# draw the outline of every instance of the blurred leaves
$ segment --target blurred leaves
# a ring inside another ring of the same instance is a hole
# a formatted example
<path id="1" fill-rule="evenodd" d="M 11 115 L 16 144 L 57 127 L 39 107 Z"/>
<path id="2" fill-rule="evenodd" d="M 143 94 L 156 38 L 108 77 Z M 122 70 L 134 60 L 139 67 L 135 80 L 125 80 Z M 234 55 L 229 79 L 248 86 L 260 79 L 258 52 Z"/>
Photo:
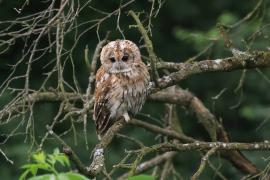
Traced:
<path id="1" fill-rule="evenodd" d="M 229 12 L 224 12 L 218 19 L 217 21 L 219 21 L 217 22 L 223 25 L 230 25 L 235 23 L 240 19 L 238 18 L 233 14 Z"/>
<path id="2" fill-rule="evenodd" d="M 128 178 L 128 180 L 154 180 L 155 178 L 153 176 L 141 174 L 142 175 L 133 176 Z"/>
<path id="3" fill-rule="evenodd" d="M 59 149 L 55 149 L 53 153 L 51 154 L 47 154 L 43 151 L 37 152 L 32 155 L 32 159 L 35 161 L 32 163 L 26 164 L 21 167 L 25 171 L 21 174 L 20 179 L 20 180 L 24 180 L 25 179 L 31 174 L 31 176 L 37 176 L 38 170 L 43 170 L 52 173 L 52 175 L 47 175 L 41 176 L 38 178 L 43 179 L 49 178 L 60 175 L 57 170 L 56 171 L 55 165 L 57 162 L 61 164 L 64 167 L 70 167 L 70 163 L 68 157 L 66 156 L 62 153 L 60 153 Z M 63 178 L 67 175 L 63 174 L 62 174 Z M 71 174 L 70 176 L 74 175 L 75 174 Z"/>
<path id="4" fill-rule="evenodd" d="M 31 180 L 90 180 L 84 176 L 81 175 L 77 173 L 73 173 L 69 172 L 67 173 L 59 173 L 58 175 L 50 174 L 43 175 L 30 178 L 28 179 Z"/>
<path id="5" fill-rule="evenodd" d="M 175 30 L 175 37 L 180 40 L 190 42 L 188 43 L 193 44 L 194 48 L 198 52 L 202 51 L 211 41 L 218 41 L 220 38 L 220 34 L 218 28 L 215 26 L 213 26 L 213 27 L 206 31 L 195 30 L 191 31 L 188 29 L 184 29 L 180 27 L 177 27 Z M 229 12 L 224 12 L 226 13 L 221 14 L 219 18 L 217 19 L 217 23 L 223 24 L 224 25 L 228 25 L 232 24 L 236 22 L 238 18 L 236 16 Z"/>
<path id="6" fill-rule="evenodd" d="M 270 107 L 268 106 L 262 106 L 256 105 L 258 106 L 243 106 L 240 110 L 240 115 L 245 118 L 249 120 L 256 120 L 261 121 L 266 118 L 270 116 Z"/>

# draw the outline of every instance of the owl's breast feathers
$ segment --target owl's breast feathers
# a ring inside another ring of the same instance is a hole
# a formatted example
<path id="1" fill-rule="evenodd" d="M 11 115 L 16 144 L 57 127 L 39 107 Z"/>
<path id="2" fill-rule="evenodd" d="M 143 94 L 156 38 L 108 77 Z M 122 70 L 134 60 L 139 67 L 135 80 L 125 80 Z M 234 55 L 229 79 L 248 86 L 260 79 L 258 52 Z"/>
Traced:
<path id="1" fill-rule="evenodd" d="M 103 67 L 101 66 L 96 75 L 96 83 L 94 111 L 93 118 L 95 122 L 96 126 L 97 133 L 100 135 L 104 135 L 113 122 L 119 118 L 125 113 L 130 112 L 133 114 L 135 114 L 140 111 L 141 108 L 145 101 L 147 94 L 147 87 L 150 81 L 149 74 L 146 67 L 143 63 L 136 63 L 130 72 L 122 73 L 111 74 L 107 73 Z"/>

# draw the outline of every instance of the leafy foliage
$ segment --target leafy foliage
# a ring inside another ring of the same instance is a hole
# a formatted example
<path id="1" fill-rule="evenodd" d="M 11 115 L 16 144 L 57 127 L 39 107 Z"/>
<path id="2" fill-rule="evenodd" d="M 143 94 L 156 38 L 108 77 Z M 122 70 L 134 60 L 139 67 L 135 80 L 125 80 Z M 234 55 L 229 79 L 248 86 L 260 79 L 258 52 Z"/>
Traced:
<path id="1" fill-rule="evenodd" d="M 128 178 L 128 180 L 152 180 L 156 179 L 152 176 L 142 174 L 142 175 L 133 176 Z"/>
<path id="2" fill-rule="evenodd" d="M 30 178 L 28 179 L 31 180 L 52 180 L 56 179 L 61 180 L 88 180 L 88 178 L 77 173 L 74 173 L 69 172 L 65 173 L 60 173 L 56 175 L 54 174 L 50 174 L 42 175 Z"/>
<path id="3" fill-rule="evenodd" d="M 24 171 L 21 175 L 19 179 L 22 180 L 26 179 L 29 175 L 33 177 L 29 178 L 32 180 L 45 180 L 56 179 L 56 176 L 59 180 L 63 179 L 69 180 L 83 180 L 87 179 L 87 178 L 77 173 L 73 173 L 69 172 L 65 173 L 58 173 L 60 172 L 56 169 L 56 165 L 58 162 L 61 166 L 65 167 L 70 168 L 70 163 L 68 158 L 64 154 L 59 152 L 59 149 L 55 149 L 53 153 L 51 154 L 47 154 L 43 151 L 37 152 L 32 155 L 33 163 L 26 164 L 22 166 L 22 169 L 24 169 Z M 38 171 L 43 171 L 48 172 L 51 174 L 39 175 L 38 176 Z"/>

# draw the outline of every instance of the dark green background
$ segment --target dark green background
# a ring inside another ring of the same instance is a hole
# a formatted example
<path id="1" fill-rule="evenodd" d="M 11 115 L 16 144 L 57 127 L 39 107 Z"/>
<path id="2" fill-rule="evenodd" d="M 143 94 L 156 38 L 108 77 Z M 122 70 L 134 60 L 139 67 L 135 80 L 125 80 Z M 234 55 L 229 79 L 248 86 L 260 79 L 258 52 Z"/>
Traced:
<path id="1" fill-rule="evenodd" d="M 268 77 L 270 73 L 269 69 L 261 69 L 266 77 L 263 77 L 257 70 L 247 70 L 243 88 L 238 92 L 233 92 L 239 82 L 242 70 L 223 73 L 209 73 L 193 76 L 179 83 L 182 88 L 187 88 L 201 99 L 205 104 L 223 123 L 232 140 L 239 142 L 248 142 L 261 141 L 269 139 L 269 130 L 270 126 L 269 117 L 270 109 L 269 105 L 270 97 L 269 89 L 270 83 Z M 157 17 L 152 19 L 152 38 L 156 54 L 165 61 L 182 62 L 202 51 L 214 38 L 219 38 L 217 23 L 231 25 L 245 17 L 254 8 L 258 1 L 244 0 L 167 0 L 163 5 Z M 34 121 L 35 143 L 31 149 L 32 141 L 25 133 L 26 122 L 18 128 L 15 134 L 4 144 L 0 144 L 0 147 L 16 164 L 10 165 L 0 154 L 0 169 L 1 179 L 16 179 L 22 171 L 18 168 L 28 161 L 30 152 L 34 151 L 36 143 L 38 144 L 46 131 L 45 126 L 51 122 L 56 114 L 59 107 L 59 103 L 44 103 L 34 106 Z M 250 36 L 260 28 L 269 23 L 270 15 L 269 2 L 265 1 L 259 11 L 248 21 L 241 24 L 230 31 L 229 35 L 236 47 L 241 50 L 267 50 L 269 46 L 269 28 L 262 29 L 262 34 L 246 44 Z M 84 49 L 87 44 L 90 50 L 90 60 L 98 40 L 96 33 L 96 29 L 92 29 L 80 39 L 73 53 L 77 77 L 82 93 L 86 90 L 89 72 L 84 61 Z M 73 134 L 69 133 L 63 137 L 74 149 L 87 165 L 90 161 L 89 156 L 91 148 L 96 144 L 97 140 L 92 120 L 88 120 L 88 138 L 90 150 L 85 148 L 82 122 L 75 124 L 77 132 L 76 136 L 78 140 L 77 145 L 74 144 Z M 134 28 L 129 28 L 134 22 L 132 18 L 126 14 L 128 10 L 145 11 L 141 16 L 142 21 L 150 11 L 151 5 L 148 1 L 137 1 L 124 9 L 120 19 L 120 25 L 124 32 L 126 38 L 134 41 L 139 45 L 143 44 L 140 33 Z M 200 156 L 198 152 L 180 152 L 174 159 L 177 171 L 186 179 L 194 173 L 200 163 Z M 179 116 L 185 133 L 190 136 L 203 140 L 209 140 L 207 134 L 196 118 L 181 107 L 177 107 Z M 16 63 L 21 56 L 24 40 L 20 39 L 4 54 L 0 55 L 0 84 L 11 72 L 8 64 Z M 107 158 L 107 167 L 109 168 L 123 157 L 124 150 L 138 148 L 123 139 L 115 139 L 106 154 Z M 55 57 L 55 52 L 47 54 L 41 59 L 33 64 L 30 87 L 34 89 L 38 88 L 45 77 L 41 74 L 50 70 L 50 66 L 45 69 L 41 68 Z M 0 21 L 12 20 L 19 16 L 13 8 L 21 5 L 23 1 L 11 0 L 1 0 L 0 5 Z M 209 51 L 201 56 L 198 60 L 221 58 L 231 56 L 230 52 L 224 45 L 223 40 L 217 40 Z M 122 131 L 127 135 L 141 139 L 147 146 L 158 142 L 154 140 L 155 136 L 151 133 L 135 127 L 127 127 Z M 99 34 L 102 39 L 107 31 L 111 31 L 109 39 L 123 38 L 116 28 L 117 17 L 113 16 L 100 25 Z M 213 162 L 228 179 L 239 179 L 242 175 L 226 161 L 218 158 L 212 158 Z M 269 162 L 264 159 L 270 155 L 266 152 L 242 152 L 260 168 L 264 169 Z M 89 4 L 94 7 L 107 12 L 111 12 L 119 6 L 119 1 L 95 0 Z M 163 115 L 163 104 L 147 102 L 143 109 L 143 113 L 148 113 L 160 120 Z M 24 10 L 22 15 L 34 13 L 46 8 L 46 3 L 38 0 L 32 0 Z M 6 138 L 22 119 L 18 118 L 10 123 L 0 126 L 0 143 Z M 78 23 L 103 17 L 89 8 L 85 8 L 78 17 Z M 52 152 L 54 148 L 59 146 L 55 140 L 49 139 L 45 144 L 46 152 Z M 4 106 L 13 96 L 7 90 L 0 98 L 0 107 Z M 71 125 L 69 120 L 53 129 L 58 133 L 65 132 Z M 65 48 L 70 48 L 74 43 L 73 32 L 65 36 Z M 215 177 L 213 172 L 208 166 L 201 177 L 209 179 Z M 69 62 L 64 73 L 65 79 L 71 83 L 71 66 Z M 47 88 L 57 86 L 56 74 L 48 83 Z M 20 65 L 16 72 L 16 76 L 25 73 L 26 65 Z M 17 88 L 23 88 L 24 81 L 16 81 L 10 85 Z M 226 91 L 216 100 L 212 99 L 225 87 Z M 48 45 L 47 39 L 43 38 L 40 47 L 44 47 Z M 80 33 L 89 26 L 84 26 L 78 29 Z M 240 102 L 238 107 L 230 108 Z M 0 23 L 0 30 L 5 27 Z M 32 35 L 31 40 L 35 39 L 36 35 Z M 147 55 L 144 49 L 141 54 Z M 81 5 L 86 0 L 80 0 Z"/>

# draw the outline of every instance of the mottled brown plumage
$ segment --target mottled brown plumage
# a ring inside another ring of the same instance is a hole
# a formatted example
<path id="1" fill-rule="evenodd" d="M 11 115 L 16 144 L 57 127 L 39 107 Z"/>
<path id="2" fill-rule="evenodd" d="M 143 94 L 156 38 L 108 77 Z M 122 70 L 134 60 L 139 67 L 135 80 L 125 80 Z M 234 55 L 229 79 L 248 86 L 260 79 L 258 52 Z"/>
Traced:
<path id="1" fill-rule="evenodd" d="M 139 112 L 146 99 L 147 89 L 150 79 L 150 77 L 145 64 L 141 61 L 141 57 L 139 49 L 134 43 L 128 40 L 117 40 L 109 43 L 102 49 L 100 57 L 102 64 L 96 75 L 96 83 L 95 96 L 94 113 L 93 118 L 95 122 L 97 134 L 100 136 L 104 135 L 113 122 L 122 116 L 127 121 L 130 119 L 128 114 L 135 114 Z"/>

